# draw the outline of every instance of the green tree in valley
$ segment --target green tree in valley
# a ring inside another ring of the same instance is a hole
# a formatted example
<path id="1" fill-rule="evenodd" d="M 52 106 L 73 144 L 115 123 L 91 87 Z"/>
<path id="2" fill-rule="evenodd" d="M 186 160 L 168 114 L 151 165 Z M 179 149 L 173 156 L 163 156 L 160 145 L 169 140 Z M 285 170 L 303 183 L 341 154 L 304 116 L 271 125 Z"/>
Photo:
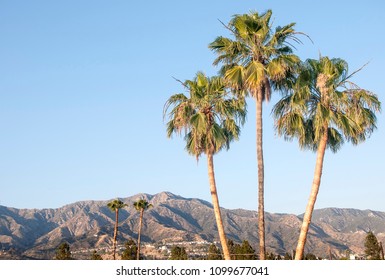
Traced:
<path id="1" fill-rule="evenodd" d="M 326 148 L 330 148 L 332 152 L 336 152 L 342 145 L 345 139 L 355 144 L 365 141 L 376 127 L 376 117 L 375 113 L 380 111 L 380 103 L 376 95 L 369 91 L 361 88 L 349 80 L 358 71 L 348 74 L 348 65 L 344 60 L 337 58 L 320 57 L 319 60 L 309 59 L 304 63 L 298 78 L 291 91 L 274 106 L 273 112 L 276 119 L 275 125 L 279 135 L 283 135 L 286 140 L 298 138 L 300 147 L 310 149 L 317 152 L 314 176 L 311 191 L 300 232 L 295 256 L 296 260 L 302 260 L 308 231 L 320 186 Z"/>
<path id="2" fill-rule="evenodd" d="M 293 257 L 290 253 L 286 252 L 283 259 L 286 260 L 293 260 Z"/>
<path id="3" fill-rule="evenodd" d="M 66 242 L 62 242 L 58 247 L 56 251 L 55 259 L 58 260 L 71 260 L 74 258 L 72 258 L 69 244 Z"/>
<path id="4" fill-rule="evenodd" d="M 135 260 L 137 257 L 137 252 L 138 248 L 134 240 L 133 239 L 129 239 L 124 245 L 125 247 L 124 251 L 122 253 L 121 259 L 124 260 Z"/>
<path id="5" fill-rule="evenodd" d="M 235 244 L 233 240 L 229 239 L 228 239 L 227 243 L 229 252 L 231 257 L 231 260 L 236 260 L 237 250 L 237 246 L 240 246 L 237 244 Z"/>
<path id="6" fill-rule="evenodd" d="M 188 260 L 188 256 L 186 251 L 184 247 L 174 246 L 173 246 L 171 250 L 171 254 L 169 260 Z"/>
<path id="7" fill-rule="evenodd" d="M 96 250 L 93 250 L 92 254 L 90 258 L 90 260 L 103 260 L 103 259 L 100 254 L 98 254 Z"/>
<path id="8" fill-rule="evenodd" d="M 254 12 L 247 14 L 235 15 L 226 27 L 234 38 L 218 37 L 208 47 L 219 55 L 214 62 L 214 65 L 223 64 L 221 72 L 228 83 L 232 88 L 243 95 L 252 96 L 256 102 L 256 140 L 258 171 L 258 225 L 260 245 L 259 252 L 261 260 L 265 259 L 265 230 L 264 207 L 264 171 L 262 123 L 262 103 L 264 100 L 269 101 L 273 89 L 281 89 L 286 79 L 292 76 L 300 59 L 293 54 L 291 41 L 296 42 L 300 42 L 296 36 L 299 33 L 294 30 L 295 22 L 273 30 L 271 21 L 272 11 L 268 10 L 267 12 L 261 14 Z"/>
<path id="9" fill-rule="evenodd" d="M 318 259 L 315 255 L 311 253 L 307 253 L 304 257 L 304 260 L 318 260 Z"/>
<path id="10" fill-rule="evenodd" d="M 111 211 L 115 212 L 115 223 L 113 241 L 113 258 L 115 261 L 116 257 L 116 248 L 118 231 L 119 215 L 119 210 L 127 206 L 127 204 L 124 204 L 123 201 L 119 200 L 120 199 L 115 199 L 107 204 L 107 206 Z"/>
<path id="11" fill-rule="evenodd" d="M 209 260 L 223 260 L 222 255 L 220 250 L 215 244 L 211 244 L 208 249 L 207 258 Z"/>
<path id="12" fill-rule="evenodd" d="M 225 260 L 230 260 L 230 255 L 227 244 L 219 203 L 214 171 L 214 155 L 225 148 L 228 149 L 231 141 L 238 138 L 240 131 L 240 125 L 244 123 L 246 111 L 244 100 L 235 98 L 227 91 L 225 82 L 222 78 L 214 76 L 210 78 L 205 76 L 202 72 L 198 72 L 194 80 L 187 80 L 181 84 L 189 91 L 189 97 L 181 93 L 171 96 L 165 104 L 164 117 L 171 105 L 172 108 L 168 116 L 170 120 L 167 124 L 167 136 L 170 137 L 174 134 L 180 135 L 183 131 L 185 133 L 186 147 L 187 152 L 196 157 L 197 161 L 202 154 L 206 154 L 207 158 L 208 173 L 210 190 L 219 237 Z"/>
<path id="13" fill-rule="evenodd" d="M 256 260 L 257 258 L 255 251 L 247 240 L 244 240 L 240 246 L 239 245 L 238 254 L 238 258 L 236 259 L 243 260 Z"/>
<path id="14" fill-rule="evenodd" d="M 153 207 L 153 205 L 149 203 L 146 199 L 142 198 L 135 202 L 134 202 L 133 206 L 134 206 L 136 210 L 140 213 L 139 218 L 138 236 L 137 247 L 137 260 L 141 259 L 140 258 L 140 250 L 141 238 L 141 234 L 143 219 L 144 211 L 145 211 Z"/>
<path id="15" fill-rule="evenodd" d="M 257 258 L 255 251 L 251 246 L 247 240 L 243 240 L 242 244 L 234 243 L 232 239 L 228 241 L 228 245 L 230 252 L 232 261 L 233 260 L 256 260 Z"/>
<path id="16" fill-rule="evenodd" d="M 381 258 L 381 248 L 378 241 L 376 237 L 372 231 L 371 231 L 369 232 L 368 232 L 366 237 L 364 247 L 365 245 L 365 254 L 368 260 L 380 260 Z"/>
<path id="17" fill-rule="evenodd" d="M 272 252 L 267 252 L 266 255 L 266 260 L 276 260 L 278 259 L 278 255 L 276 255 Z"/>

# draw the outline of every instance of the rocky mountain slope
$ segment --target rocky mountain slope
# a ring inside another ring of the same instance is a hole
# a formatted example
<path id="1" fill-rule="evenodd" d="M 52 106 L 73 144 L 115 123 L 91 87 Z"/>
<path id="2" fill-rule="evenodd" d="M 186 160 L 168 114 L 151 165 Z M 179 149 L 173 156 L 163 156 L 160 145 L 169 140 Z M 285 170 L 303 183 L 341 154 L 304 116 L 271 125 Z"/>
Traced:
<path id="1" fill-rule="evenodd" d="M 0 206 L 0 250 L 6 251 L 12 249 L 25 257 L 38 258 L 51 258 L 54 249 L 65 240 L 71 244 L 71 249 L 92 249 L 111 245 L 115 215 L 107 206 L 108 201 L 83 201 L 61 207 L 57 209 L 18 209 Z M 138 214 L 131 204 L 142 196 L 155 206 L 145 213 L 142 235 L 143 243 L 165 243 L 187 241 L 218 241 L 215 220 L 211 204 L 200 199 L 184 198 L 167 192 L 163 192 L 155 195 L 141 194 L 126 198 L 120 198 L 130 206 L 120 210 L 118 242 L 122 243 L 129 238 L 137 239 Z M 315 211 L 307 243 L 306 250 L 320 256 L 327 256 L 330 247 L 334 254 L 341 255 L 348 249 L 357 253 L 363 253 L 366 233 L 370 230 L 374 232 L 380 241 L 385 241 L 385 213 L 367 210 L 345 209 L 328 208 Z M 268 251 L 283 254 L 295 249 L 301 223 L 301 216 L 286 214 L 276 214 L 266 213 L 266 241 Z M 257 212 L 240 209 L 231 210 L 222 208 L 226 234 L 237 243 L 247 239 L 256 249 L 258 246 L 257 219 Z"/>

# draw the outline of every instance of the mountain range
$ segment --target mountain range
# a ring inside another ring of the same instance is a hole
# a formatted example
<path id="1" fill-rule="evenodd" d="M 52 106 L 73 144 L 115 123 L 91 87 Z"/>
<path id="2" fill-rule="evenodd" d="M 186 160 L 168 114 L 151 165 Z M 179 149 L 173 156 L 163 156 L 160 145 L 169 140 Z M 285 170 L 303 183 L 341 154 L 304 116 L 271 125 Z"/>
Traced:
<path id="1" fill-rule="evenodd" d="M 53 253 L 59 244 L 65 241 L 71 245 L 71 249 L 95 249 L 111 245 L 115 219 L 115 215 L 107 206 L 108 201 L 81 201 L 55 209 L 22 209 L 0 206 L 0 252 L 12 251 L 22 258 L 47 259 L 52 258 Z M 186 198 L 167 192 L 162 192 L 154 195 L 146 194 L 139 194 L 126 198 L 119 198 L 129 206 L 120 210 L 119 215 L 119 231 L 118 242 L 122 244 L 126 240 L 130 238 L 136 239 L 139 219 L 139 214 L 132 205 L 138 198 L 145 198 L 154 206 L 145 212 L 142 233 L 142 241 L 146 244 L 200 241 L 212 242 L 218 241 L 218 237 L 212 205 L 208 202 L 197 198 Z M 341 256 L 348 250 L 358 254 L 364 254 L 364 240 L 368 231 L 375 233 L 379 241 L 385 242 L 385 213 L 369 210 L 327 208 L 314 211 L 305 251 L 323 257 L 327 257 L 330 251 L 337 256 Z M 302 215 L 266 213 L 266 237 L 267 251 L 282 255 L 295 249 L 302 220 Z M 226 233 L 229 238 L 236 242 L 247 240 L 256 249 L 258 248 L 257 211 L 238 209 L 221 209 Z"/>

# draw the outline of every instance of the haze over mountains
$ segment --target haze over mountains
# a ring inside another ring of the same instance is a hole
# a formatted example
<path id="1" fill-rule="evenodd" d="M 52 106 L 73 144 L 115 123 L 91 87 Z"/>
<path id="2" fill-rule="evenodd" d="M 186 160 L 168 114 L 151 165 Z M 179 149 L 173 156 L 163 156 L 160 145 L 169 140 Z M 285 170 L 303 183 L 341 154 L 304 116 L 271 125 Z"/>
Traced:
<path id="1" fill-rule="evenodd" d="M 81 201 L 55 209 L 19 209 L 0 206 L 0 250 L 15 250 L 24 257 L 39 258 L 48 258 L 61 242 L 66 241 L 71 244 L 71 249 L 92 249 L 111 245 L 115 218 L 115 214 L 106 206 L 109 201 Z M 209 202 L 194 198 L 186 198 L 167 192 L 163 192 L 155 195 L 141 194 L 121 199 L 128 207 L 121 209 L 119 217 L 119 230 L 118 243 L 122 243 L 129 238 L 137 239 L 138 213 L 131 204 L 142 196 L 155 206 L 145 213 L 142 234 L 142 242 L 147 243 L 168 243 L 186 241 L 219 241 L 212 206 Z M 322 257 L 326 257 L 330 247 L 334 255 L 342 255 L 348 249 L 359 254 L 363 254 L 365 234 L 370 230 L 374 232 L 380 241 L 385 242 L 385 213 L 368 210 L 328 208 L 315 210 L 305 252 L 311 252 Z M 289 214 L 278 214 L 266 213 L 266 238 L 267 250 L 282 255 L 295 249 L 301 223 L 301 216 Z M 256 250 L 258 242 L 257 223 L 257 212 L 243 209 L 222 209 L 222 213 L 227 237 L 237 242 L 247 239 Z"/>

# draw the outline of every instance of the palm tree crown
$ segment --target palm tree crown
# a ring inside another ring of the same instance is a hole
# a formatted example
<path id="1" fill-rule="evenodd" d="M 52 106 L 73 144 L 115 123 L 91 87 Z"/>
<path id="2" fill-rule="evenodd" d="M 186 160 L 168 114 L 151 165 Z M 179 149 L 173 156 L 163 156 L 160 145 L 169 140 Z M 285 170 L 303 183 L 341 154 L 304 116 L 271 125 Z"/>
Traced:
<path id="1" fill-rule="evenodd" d="M 225 83 L 223 79 L 215 76 L 210 78 L 205 76 L 202 72 L 198 72 L 194 80 L 187 80 L 182 83 L 189 92 L 191 97 L 188 97 L 182 93 L 176 94 L 170 97 L 165 105 L 164 112 L 164 117 L 171 106 L 173 107 L 169 114 L 170 121 L 167 124 L 167 136 L 170 137 L 174 134 L 180 134 L 185 131 L 186 149 L 189 154 L 193 155 L 198 159 L 202 153 L 207 154 L 215 154 L 224 148 L 228 149 L 231 141 L 238 138 L 240 134 L 240 129 L 239 125 L 243 124 L 245 120 L 245 104 L 243 100 L 230 97 L 230 93 L 226 91 Z"/>
<path id="2" fill-rule="evenodd" d="M 375 113 L 381 111 L 381 104 L 376 95 L 369 91 L 361 88 L 349 80 L 358 70 L 348 75 L 348 64 L 344 60 L 337 58 L 320 57 L 320 60 L 308 59 L 303 63 L 301 72 L 292 91 L 278 102 L 273 109 L 273 113 L 276 119 L 276 128 L 279 135 L 284 136 L 287 141 L 298 137 L 300 147 L 316 151 L 323 136 L 327 133 L 327 146 L 332 152 L 336 152 L 346 140 L 355 144 L 365 141 L 376 128 L 376 117 Z"/>
<path id="3" fill-rule="evenodd" d="M 304 63 L 292 91 L 275 105 L 273 112 L 276 119 L 276 128 L 279 134 L 284 136 L 287 141 L 298 137 L 300 148 L 309 148 L 317 152 L 317 157 L 312 187 L 302 224 L 296 251 L 296 259 L 302 259 L 308 231 L 320 185 L 325 152 L 328 147 L 334 152 L 338 150 L 346 139 L 356 145 L 369 137 L 376 127 L 376 117 L 375 113 L 380 111 L 381 105 L 376 95 L 369 91 L 361 88 L 349 80 L 358 70 L 348 75 L 348 65 L 344 60 L 337 58 L 320 57 L 320 60 L 309 59 Z"/>
<path id="4" fill-rule="evenodd" d="M 153 207 L 153 205 L 149 203 L 146 199 L 142 198 L 137 201 L 133 203 L 133 205 L 138 212 L 147 210 L 152 207 Z"/>
<path id="5" fill-rule="evenodd" d="M 127 206 L 127 204 L 126 204 L 122 201 L 118 199 L 116 199 L 112 201 L 107 204 L 107 206 L 111 211 L 116 212 L 114 211 L 119 210 Z"/>
<path id="6" fill-rule="evenodd" d="M 302 33 L 295 32 L 294 28 L 295 22 L 281 27 L 277 27 L 273 32 L 271 20 L 272 12 L 273 11 L 269 10 L 259 15 L 256 11 L 248 14 L 235 15 L 226 27 L 230 31 L 234 39 L 218 36 L 208 47 L 219 55 L 214 62 L 215 65 L 222 63 L 221 73 L 232 88 L 244 96 L 250 96 L 256 99 L 256 139 L 258 170 L 258 222 L 260 246 L 260 259 L 265 259 L 265 236 L 264 213 L 264 177 L 262 107 L 262 101 L 270 99 L 272 89 L 285 90 L 288 84 L 287 81 L 293 77 L 297 66 L 300 60 L 297 56 L 293 54 L 291 41 L 299 43 L 297 35 Z"/>
<path id="7" fill-rule="evenodd" d="M 221 36 L 216 38 L 208 47 L 219 55 L 214 61 L 214 65 L 223 64 L 221 72 L 233 88 L 238 89 L 242 89 L 244 94 L 257 98 L 269 100 L 271 95 L 271 87 L 278 89 L 282 88 L 287 77 L 291 76 L 299 62 L 299 58 L 293 54 L 291 40 L 295 42 L 300 42 L 296 35 L 301 33 L 294 31 L 295 22 L 282 27 L 277 27 L 273 33 L 271 20 L 272 10 L 266 12 L 261 14 L 254 12 L 247 14 L 235 15 L 226 27 L 234 37 L 234 40 Z"/>

